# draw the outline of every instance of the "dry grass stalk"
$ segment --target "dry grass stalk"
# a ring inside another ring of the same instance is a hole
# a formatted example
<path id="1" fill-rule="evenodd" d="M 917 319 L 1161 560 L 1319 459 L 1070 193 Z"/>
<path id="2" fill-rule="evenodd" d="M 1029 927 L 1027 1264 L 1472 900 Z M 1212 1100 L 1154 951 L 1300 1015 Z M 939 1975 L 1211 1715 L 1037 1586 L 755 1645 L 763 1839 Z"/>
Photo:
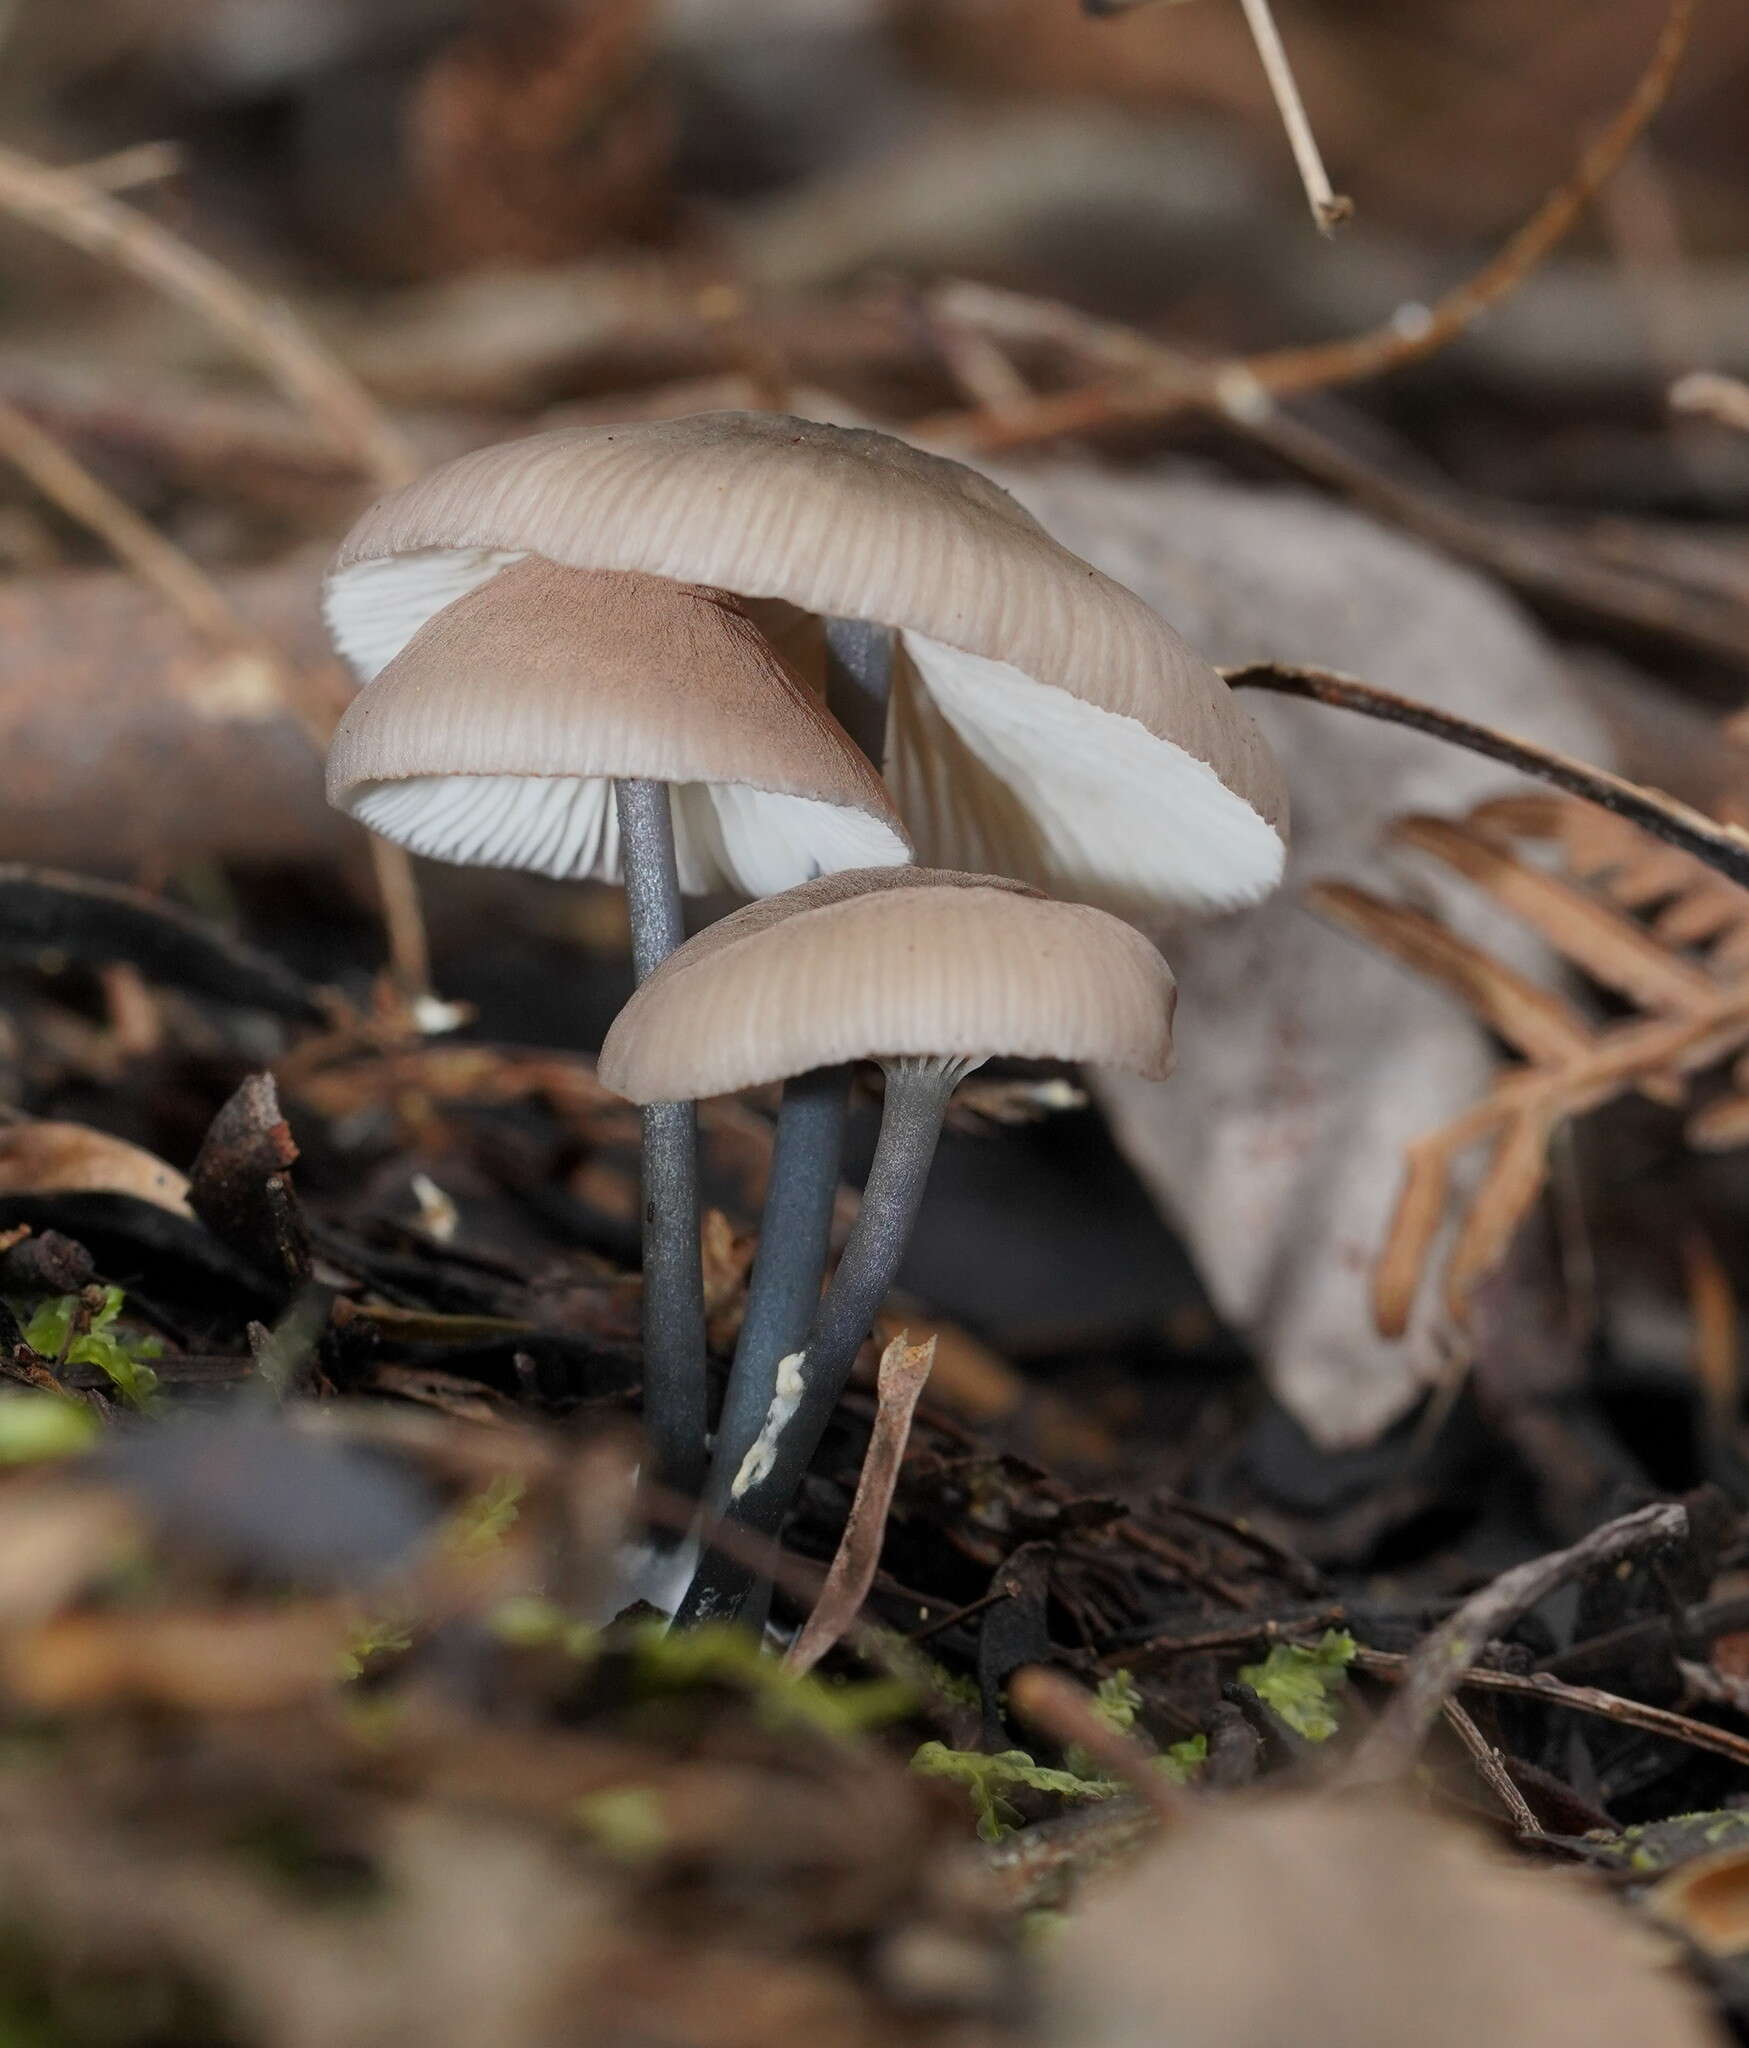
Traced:
<path id="1" fill-rule="evenodd" d="M 1696 0 L 1672 0 L 1650 61 L 1623 105 L 1582 154 L 1573 170 L 1480 270 L 1407 321 L 1398 312 L 1368 331 L 1331 343 L 1274 350 L 1221 363 L 1194 364 L 1136 334 L 1110 357 L 1110 374 L 1067 391 L 1040 395 L 1002 407 L 941 416 L 915 424 L 914 437 L 957 452 L 995 453 L 1055 438 L 1192 412 L 1265 408 L 1272 400 L 1371 379 L 1439 352 L 1518 288 L 1566 235 L 1633 146 L 1667 97 L 1692 29 Z"/>
<path id="2" fill-rule="evenodd" d="M 377 486 L 388 490 L 408 481 L 418 466 L 399 432 L 347 370 L 283 308 L 261 299 L 223 267 L 144 214 L 119 202 L 81 171 L 50 169 L 11 149 L 0 148 L 0 207 L 148 283 L 194 312 L 255 362 Z M 238 630 L 220 594 L 180 555 L 20 415 L 13 413 L 5 431 L 5 452 L 68 509 L 98 531 L 149 582 L 205 629 Z M 429 948 L 410 859 L 403 850 L 372 838 L 371 855 L 397 991 L 410 1004 L 429 994 Z M 282 663 L 270 653 L 271 671 L 295 716 L 310 723 Z"/>
<path id="3" fill-rule="evenodd" d="M 784 1660 L 787 1667 L 799 1673 L 811 1670 L 848 1631 L 875 1580 L 886 1524 L 916 1409 L 933 1364 L 937 1340 L 932 1336 L 914 1345 L 903 1330 L 885 1348 L 879 1364 L 877 1415 L 845 1530 L 819 1598 Z"/>

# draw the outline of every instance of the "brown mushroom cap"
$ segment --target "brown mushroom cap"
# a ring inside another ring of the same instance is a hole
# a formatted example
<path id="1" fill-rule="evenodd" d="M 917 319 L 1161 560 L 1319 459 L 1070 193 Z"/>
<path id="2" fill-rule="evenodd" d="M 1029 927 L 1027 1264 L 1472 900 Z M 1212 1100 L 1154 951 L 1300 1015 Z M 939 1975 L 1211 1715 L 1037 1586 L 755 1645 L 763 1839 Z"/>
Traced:
<path id="1" fill-rule="evenodd" d="M 1048 888 L 1136 914 L 1229 907 L 1265 895 L 1281 876 L 1286 803 L 1283 777 L 1256 725 L 1213 670 L 1140 599 L 1061 547 L 1003 491 L 974 471 L 880 433 L 767 414 L 718 413 L 541 434 L 466 455 L 376 504 L 346 538 L 327 586 L 326 607 L 336 645 L 362 675 L 375 674 L 432 614 L 530 551 L 572 568 L 629 570 L 788 603 L 816 615 L 870 619 L 899 629 L 904 657 L 887 764 L 900 807 L 926 860 L 1016 872 Z"/>
<path id="2" fill-rule="evenodd" d="M 610 1028 L 598 1064 L 603 1083 L 635 1102 L 703 1097 L 776 1081 L 810 1069 L 861 1058 L 1008 1056 L 1086 1061 L 1164 1078 L 1172 1063 L 1173 976 L 1161 954 L 1132 928 L 1089 906 L 1055 902 L 1004 878 L 904 868 L 838 873 L 750 906 L 711 927 L 677 951 L 643 984 Z"/>
<path id="3" fill-rule="evenodd" d="M 580 572 L 529 556 L 431 618 L 350 706 L 329 749 L 329 799 L 384 836 L 434 858 L 572 877 L 620 878 L 614 778 L 649 778 L 671 784 L 680 885 L 691 894 L 724 887 L 765 895 L 835 868 L 907 861 L 910 847 L 880 778 L 733 600 L 717 591 L 624 572 Z"/>

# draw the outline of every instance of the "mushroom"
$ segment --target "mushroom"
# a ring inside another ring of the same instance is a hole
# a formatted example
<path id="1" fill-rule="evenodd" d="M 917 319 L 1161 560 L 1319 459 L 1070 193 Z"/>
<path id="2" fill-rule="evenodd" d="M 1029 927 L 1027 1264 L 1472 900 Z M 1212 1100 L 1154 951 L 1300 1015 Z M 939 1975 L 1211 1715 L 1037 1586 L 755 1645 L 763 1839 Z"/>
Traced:
<path id="1" fill-rule="evenodd" d="M 613 569 L 705 584 L 754 600 L 760 627 L 822 676 L 831 710 L 886 774 L 924 862 L 1001 873 L 1138 918 L 1233 908 L 1266 895 L 1281 876 L 1286 799 L 1280 772 L 1252 719 L 1213 671 L 1141 600 L 1057 544 L 1007 493 L 973 470 L 880 433 L 777 415 L 726 412 L 545 433 L 463 456 L 378 503 L 347 537 L 326 594 L 335 642 L 362 673 L 374 673 L 434 613 L 533 553 L 579 569 Z M 779 1116 L 772 1224 L 824 1254 L 844 1119 L 847 1076 L 816 1073 L 786 1092 Z M 731 1410 L 765 1398 L 754 1391 L 812 1318 L 818 1267 L 761 1246 L 731 1385 Z"/>
<path id="2" fill-rule="evenodd" d="M 544 433 L 466 454 L 378 502 L 347 536 L 325 591 L 334 641 L 360 674 L 375 674 L 433 614 L 531 553 L 574 569 L 632 571 L 774 601 L 761 623 L 797 628 L 796 611 L 833 626 L 834 709 L 880 756 L 921 858 L 934 865 L 1005 871 L 1052 893 L 1137 916 L 1227 910 L 1261 898 L 1277 885 L 1283 865 L 1284 780 L 1256 725 L 1218 676 L 1146 603 L 1060 546 L 1006 493 L 974 470 L 881 433 L 779 415 L 726 412 Z M 897 629 L 890 714 L 882 719 L 879 643 L 855 625 Z"/>
<path id="3" fill-rule="evenodd" d="M 723 592 L 640 573 L 566 569 L 531 554 L 425 619 L 351 704 L 331 743 L 329 798 L 381 835 L 439 860 L 626 881 L 636 974 L 644 977 L 684 938 L 679 895 L 728 888 L 754 894 L 780 890 L 830 869 L 907 861 L 909 845 L 878 776 L 736 602 Z M 703 1299 L 699 1265 L 695 1113 L 690 1100 L 652 1102 L 644 1108 L 646 1408 L 656 1472 L 675 1486 L 696 1483 L 704 1457 Z"/>
<path id="4" fill-rule="evenodd" d="M 960 1080 L 992 1055 L 1083 1060 L 1164 1078 L 1172 1063 L 1173 976 L 1161 955 L 1133 928 L 1090 906 L 1053 902 L 1014 880 L 917 869 L 879 869 L 830 875 L 732 915 L 681 947 L 638 990 L 606 1035 L 598 1068 L 605 1084 L 636 1102 L 724 1093 L 866 1058 L 882 1065 L 887 1083 L 879 1136 L 856 1224 L 802 1346 L 779 1359 L 765 1410 L 751 1429 L 726 1413 L 713 1460 L 706 1505 L 758 1534 L 776 1536 L 898 1267 L 916 1215 L 950 1095 Z M 754 1581 L 747 1569 L 715 1551 L 707 1555 L 680 1610 L 683 1619 L 731 1618 L 741 1611 Z"/>

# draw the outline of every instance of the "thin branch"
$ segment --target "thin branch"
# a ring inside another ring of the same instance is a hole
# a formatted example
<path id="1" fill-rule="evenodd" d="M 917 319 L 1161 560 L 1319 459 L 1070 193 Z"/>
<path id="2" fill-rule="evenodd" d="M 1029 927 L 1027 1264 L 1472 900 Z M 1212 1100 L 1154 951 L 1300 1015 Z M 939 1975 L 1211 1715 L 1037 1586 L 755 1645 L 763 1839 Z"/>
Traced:
<path id="1" fill-rule="evenodd" d="M 1749 1767 L 1749 1738 L 1662 1708 L 1592 1687 L 1567 1684 L 1541 1673 L 1520 1674 L 1475 1667 L 1456 1673 L 1457 1690 L 1483 1690 L 1536 1699 L 1553 1706 L 1584 1713 L 1723 1757 L 1741 1767 Z M 1356 1654 L 1353 1667 L 1390 1681 L 1402 1678 L 1413 1660 L 1405 1655 L 1361 1649 Z"/>
<path id="2" fill-rule="evenodd" d="M 1397 314 L 1368 331 L 1335 342 L 1286 348 L 1217 363 L 1188 365 L 1182 357 L 1136 337 L 1138 370 L 1113 359 L 1113 375 L 1088 385 L 988 411 L 940 415 L 914 425 L 913 438 L 960 452 L 995 453 L 1067 435 L 1162 419 L 1188 410 L 1246 412 L 1288 395 L 1337 387 L 1396 370 L 1442 350 L 1519 287 L 1566 234 L 1642 133 L 1666 98 L 1690 35 L 1697 0 L 1672 0 L 1651 59 L 1627 100 L 1563 181 L 1482 268 L 1409 322 Z"/>
<path id="3" fill-rule="evenodd" d="M 913 1346 L 903 1330 L 885 1347 L 878 1371 L 878 1406 L 868 1447 L 841 1541 L 816 1604 L 786 1655 L 785 1666 L 798 1674 L 808 1672 L 841 1640 L 860 1611 L 875 1578 L 891 1504 L 917 1404 L 933 1365 L 937 1339 L 932 1336 Z"/>
<path id="4" fill-rule="evenodd" d="M 351 373 L 282 306 L 263 300 L 223 267 L 150 218 L 101 191 L 76 170 L 47 168 L 14 149 L 0 147 L 0 207 L 150 284 L 198 314 L 262 367 L 271 380 L 383 489 L 398 487 L 415 473 L 416 464 L 407 444 Z"/>
<path id="5" fill-rule="evenodd" d="M 211 578 L 24 413 L 0 399 L 0 458 L 8 460 L 69 517 L 86 527 L 200 636 L 237 660 L 252 663 L 275 698 L 296 718 L 319 753 L 331 737 L 331 720 L 300 686 L 300 677 L 277 650 L 245 622 Z M 373 835 L 367 836 L 394 981 L 404 999 L 414 1003 L 429 992 L 429 952 L 415 878 L 407 852 Z"/>
<path id="6" fill-rule="evenodd" d="M 1677 380 L 1668 393 L 1668 403 L 1677 412 L 1700 416 L 1744 432 L 1749 432 L 1749 385 L 1734 377 L 1712 372 L 1693 372 Z"/>
<path id="7" fill-rule="evenodd" d="M 1710 866 L 1742 886 L 1749 887 L 1749 834 L 1734 826 L 1722 826 L 1691 807 L 1654 790 L 1485 725 L 1326 670 L 1273 663 L 1261 663 L 1221 671 L 1230 686 L 1260 688 L 1408 727 L 1487 757 L 1603 808 Z"/>
<path id="8" fill-rule="evenodd" d="M 1500 1752 L 1488 1741 L 1467 1711 L 1455 1700 L 1447 1699 L 1443 1711 L 1446 1721 L 1474 1762 L 1480 1775 L 1492 1791 L 1520 1834 L 1541 1834 L 1540 1823 L 1512 1777 Z"/>
<path id="9" fill-rule="evenodd" d="M 1351 1772 L 1357 1782 L 1389 1781 L 1408 1772 L 1445 1703 L 1472 1664 L 1479 1647 L 1508 1629 L 1520 1616 L 1560 1586 L 1586 1572 L 1684 1540 L 1688 1530 L 1687 1512 L 1680 1504 L 1655 1504 L 1601 1526 L 1572 1547 L 1529 1561 L 1505 1573 L 1470 1598 L 1428 1636 L 1407 1664 L 1399 1693 L 1356 1750 Z"/>
<path id="10" fill-rule="evenodd" d="M 1333 191 L 1286 52 L 1268 0 L 1242 0 L 1242 5 L 1293 154 L 1316 227 L 1327 236 L 1353 213 L 1352 200 Z"/>
<path id="11" fill-rule="evenodd" d="M 215 583 L 194 563 L 20 410 L 0 399 L 0 453 L 61 510 L 103 542 L 115 556 L 186 621 L 196 634 L 219 645 L 275 658 L 241 620 Z"/>
<path id="12" fill-rule="evenodd" d="M 77 175 L 96 190 L 112 194 L 132 191 L 180 175 L 184 167 L 184 152 L 175 141 L 159 140 L 130 145 L 95 159 L 89 159 L 75 167 Z"/>

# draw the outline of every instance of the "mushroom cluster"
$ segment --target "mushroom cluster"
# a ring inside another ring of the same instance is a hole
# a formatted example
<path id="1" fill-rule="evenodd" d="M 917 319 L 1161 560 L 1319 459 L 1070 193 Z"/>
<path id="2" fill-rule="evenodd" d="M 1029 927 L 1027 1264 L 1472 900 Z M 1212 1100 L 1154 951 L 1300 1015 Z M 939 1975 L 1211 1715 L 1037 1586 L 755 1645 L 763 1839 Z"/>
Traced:
<path id="1" fill-rule="evenodd" d="M 1165 959 L 1134 926 L 1255 903 L 1280 880 L 1286 807 L 1280 767 L 1218 675 L 1139 599 L 1067 551 L 985 477 L 886 435 L 769 414 L 722 413 L 534 436 L 461 457 L 374 505 L 344 542 L 324 593 L 331 634 L 362 682 L 329 756 L 330 799 L 383 836 L 434 859 L 625 884 L 638 988 L 602 1046 L 600 1076 L 643 1113 L 645 1425 L 653 1476 L 700 1499 L 708 1516 L 776 1537 L 901 1260 L 953 1087 L 990 1057 L 1086 1061 L 1163 1078 L 1171 1066 L 1174 983 Z M 783 1084 L 769 1192 L 741 1331 L 714 1440 L 709 1432 L 696 1166 L 696 1101 L 773 1081 Z M 828 1287 L 828 1242 L 851 1071 L 862 1060 L 885 1071 L 881 1133 L 857 1220 Z M 745 1566 L 707 1549 L 680 1618 L 758 1618 L 763 1591 Z M 687 940 L 681 898 L 726 890 L 757 899 Z"/>

